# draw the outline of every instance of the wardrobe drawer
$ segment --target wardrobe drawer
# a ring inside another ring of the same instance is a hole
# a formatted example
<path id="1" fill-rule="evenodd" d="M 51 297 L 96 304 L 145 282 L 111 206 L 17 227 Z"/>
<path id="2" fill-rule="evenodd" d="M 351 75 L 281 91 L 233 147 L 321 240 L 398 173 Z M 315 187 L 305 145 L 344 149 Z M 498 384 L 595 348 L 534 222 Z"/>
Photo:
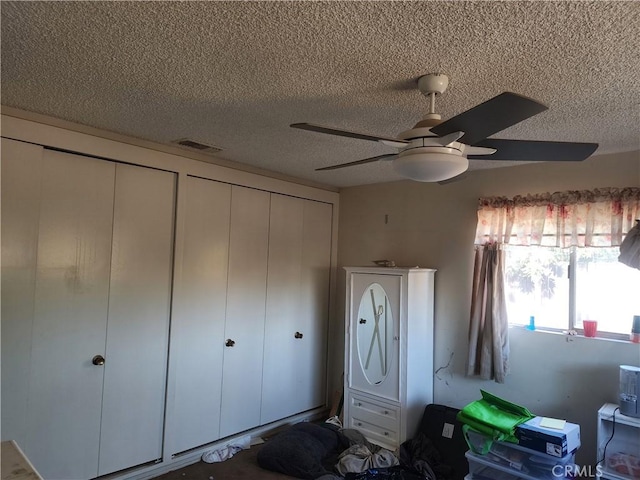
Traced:
<path id="1" fill-rule="evenodd" d="M 398 444 L 398 424 L 393 425 L 393 428 L 371 422 L 367 419 L 361 418 L 357 415 L 351 415 L 349 427 L 359 431 L 369 440 L 383 446 L 392 446 L 387 448 L 393 449 Z"/>
<path id="2" fill-rule="evenodd" d="M 363 396 L 355 394 L 350 396 L 349 402 L 350 417 L 356 417 L 366 422 L 397 431 L 400 417 L 399 407 L 395 405 L 373 400 Z"/>

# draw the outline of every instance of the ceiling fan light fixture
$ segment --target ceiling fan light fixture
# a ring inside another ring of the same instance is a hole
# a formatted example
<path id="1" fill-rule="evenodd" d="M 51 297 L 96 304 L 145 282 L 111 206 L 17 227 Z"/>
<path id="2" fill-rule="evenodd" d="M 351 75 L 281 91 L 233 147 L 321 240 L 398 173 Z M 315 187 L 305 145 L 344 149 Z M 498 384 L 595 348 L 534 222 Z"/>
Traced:
<path id="1" fill-rule="evenodd" d="M 416 148 L 401 153 L 399 157 L 393 161 L 393 167 L 396 172 L 404 177 L 417 181 L 424 182 L 436 182 L 449 179 L 458 175 L 466 171 L 469 165 L 467 158 L 457 153 L 449 153 L 445 150 L 454 150 L 447 148 L 437 148 L 441 151 L 430 151 L 426 152 L 421 149 Z"/>

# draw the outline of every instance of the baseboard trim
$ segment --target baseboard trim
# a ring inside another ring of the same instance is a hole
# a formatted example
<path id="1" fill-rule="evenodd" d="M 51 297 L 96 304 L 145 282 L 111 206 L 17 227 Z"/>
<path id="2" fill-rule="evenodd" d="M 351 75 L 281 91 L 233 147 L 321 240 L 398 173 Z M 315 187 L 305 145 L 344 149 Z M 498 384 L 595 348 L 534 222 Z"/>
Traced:
<path id="1" fill-rule="evenodd" d="M 233 440 L 247 435 L 251 435 L 252 439 L 262 436 L 266 436 L 274 433 L 286 426 L 305 421 L 316 421 L 327 417 L 329 412 L 327 408 L 323 407 L 295 415 L 266 425 L 238 433 L 238 434 L 220 439 L 212 443 L 162 461 L 153 465 L 142 466 L 100 477 L 100 480 L 148 480 L 169 472 L 175 470 L 182 468 L 200 461 L 203 453 L 220 447 L 233 442 Z"/>

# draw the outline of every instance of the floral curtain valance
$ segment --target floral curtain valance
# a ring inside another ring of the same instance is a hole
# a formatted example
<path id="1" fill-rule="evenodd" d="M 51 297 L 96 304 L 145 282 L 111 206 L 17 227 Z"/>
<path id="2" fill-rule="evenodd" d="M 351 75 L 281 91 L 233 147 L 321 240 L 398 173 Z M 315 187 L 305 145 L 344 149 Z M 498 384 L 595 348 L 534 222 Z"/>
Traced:
<path id="1" fill-rule="evenodd" d="M 479 198 L 478 217 L 475 245 L 483 245 L 489 243 L 562 247 L 579 246 L 599 247 L 620 245 L 626 233 L 634 227 L 636 219 L 640 219 L 640 187 L 630 187 L 628 188 L 608 188 L 580 191 L 571 191 L 519 196 L 510 199 L 505 197 Z"/>

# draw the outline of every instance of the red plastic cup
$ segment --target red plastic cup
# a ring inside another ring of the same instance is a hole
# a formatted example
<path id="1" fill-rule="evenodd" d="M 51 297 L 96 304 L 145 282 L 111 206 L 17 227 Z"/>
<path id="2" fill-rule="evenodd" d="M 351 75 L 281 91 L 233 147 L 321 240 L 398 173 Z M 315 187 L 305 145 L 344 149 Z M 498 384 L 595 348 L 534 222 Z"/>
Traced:
<path id="1" fill-rule="evenodd" d="M 584 336 L 587 337 L 596 337 L 597 329 L 597 321 L 593 320 L 583 320 Z"/>

